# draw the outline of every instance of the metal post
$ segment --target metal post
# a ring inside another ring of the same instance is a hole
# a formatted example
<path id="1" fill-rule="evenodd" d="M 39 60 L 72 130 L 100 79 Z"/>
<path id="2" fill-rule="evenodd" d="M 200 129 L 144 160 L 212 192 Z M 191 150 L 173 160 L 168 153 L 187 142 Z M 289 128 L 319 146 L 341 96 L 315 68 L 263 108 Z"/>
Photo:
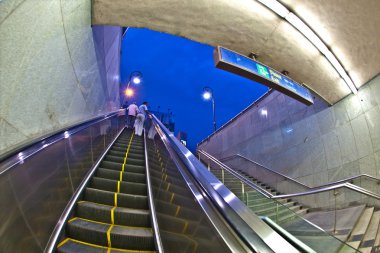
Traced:
<path id="1" fill-rule="evenodd" d="M 210 171 L 210 162 L 208 160 L 208 171 Z"/>
<path id="2" fill-rule="evenodd" d="M 244 188 L 244 184 L 241 180 L 242 190 L 242 199 L 244 202 L 244 192 L 245 194 Z"/>
<path id="3" fill-rule="evenodd" d="M 338 191 L 336 190 L 334 190 L 334 200 L 335 204 L 334 217 L 334 226 L 333 233 L 336 234 L 337 234 L 336 226 L 337 224 L 337 199 Z"/>
<path id="4" fill-rule="evenodd" d="M 222 168 L 221 167 L 222 171 L 222 182 L 224 185 L 224 169 Z"/>
<path id="5" fill-rule="evenodd" d="M 215 103 L 214 96 L 212 93 L 212 99 L 213 113 L 213 121 L 214 133 L 216 130 L 216 122 L 215 107 Z"/>

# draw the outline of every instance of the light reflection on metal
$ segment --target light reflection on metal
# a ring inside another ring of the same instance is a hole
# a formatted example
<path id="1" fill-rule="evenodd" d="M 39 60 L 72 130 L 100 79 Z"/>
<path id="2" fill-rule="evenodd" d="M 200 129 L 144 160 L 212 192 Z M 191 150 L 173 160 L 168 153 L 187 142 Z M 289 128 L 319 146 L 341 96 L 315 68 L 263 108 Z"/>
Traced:
<path id="1" fill-rule="evenodd" d="M 70 137 L 70 135 L 68 131 L 65 131 L 64 134 L 64 138 L 66 138 L 66 139 Z"/>
<path id="2" fill-rule="evenodd" d="M 229 193 L 225 198 L 224 196 L 224 200 L 228 203 L 229 203 L 236 198 L 234 194 L 233 193 Z"/>

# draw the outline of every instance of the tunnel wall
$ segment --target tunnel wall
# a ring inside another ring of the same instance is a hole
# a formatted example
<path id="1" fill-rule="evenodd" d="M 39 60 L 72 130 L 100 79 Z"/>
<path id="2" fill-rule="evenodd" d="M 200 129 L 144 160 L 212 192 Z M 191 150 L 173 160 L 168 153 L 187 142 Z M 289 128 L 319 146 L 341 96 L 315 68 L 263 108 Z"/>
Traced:
<path id="1" fill-rule="evenodd" d="M 104 26 L 91 26 L 91 0 L 5 0 L 0 2 L 0 72 L 0 130 L 0 154 L 5 152 L 22 143 L 45 134 L 88 119 L 100 114 L 114 110 L 119 107 L 119 75 L 120 47 L 122 34 L 120 27 Z"/>
<path id="2" fill-rule="evenodd" d="M 276 91 L 271 93 L 256 105 L 250 108 L 207 140 L 200 144 L 199 148 L 205 150 L 218 158 L 223 158 L 239 153 L 274 170 L 294 178 L 310 186 L 314 186 L 365 173 L 380 178 L 380 76 L 377 76 L 360 89 L 358 95 L 351 95 L 330 107 L 317 98 L 313 106 L 308 107 Z M 263 110 L 267 110 L 267 115 L 263 114 Z"/>

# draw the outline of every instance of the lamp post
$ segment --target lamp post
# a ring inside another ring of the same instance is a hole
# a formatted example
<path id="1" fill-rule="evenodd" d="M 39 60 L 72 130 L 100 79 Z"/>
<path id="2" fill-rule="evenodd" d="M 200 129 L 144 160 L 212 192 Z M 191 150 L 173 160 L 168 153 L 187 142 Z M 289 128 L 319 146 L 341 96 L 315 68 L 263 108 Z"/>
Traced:
<path id="1" fill-rule="evenodd" d="M 213 91 L 210 87 L 204 87 L 203 89 L 203 93 L 202 95 L 205 100 L 210 100 L 210 98 L 212 102 L 213 116 L 213 123 L 214 133 L 216 130 L 216 124 L 215 107 L 215 102 L 214 98 Z"/>
<path id="2" fill-rule="evenodd" d="M 129 87 L 131 83 L 131 82 L 136 85 L 140 84 L 142 81 L 142 73 L 139 71 L 133 71 L 130 75 L 128 83 L 126 89 L 126 95 L 128 96 L 132 96 L 134 94 L 133 90 L 130 90 Z"/>
<path id="3" fill-rule="evenodd" d="M 134 71 L 130 74 L 127 85 L 125 90 L 120 89 L 121 104 L 124 105 L 126 101 L 126 97 L 132 97 L 134 94 L 134 90 L 130 88 L 131 83 L 136 85 L 141 84 L 142 80 L 142 73 L 139 71 Z"/>

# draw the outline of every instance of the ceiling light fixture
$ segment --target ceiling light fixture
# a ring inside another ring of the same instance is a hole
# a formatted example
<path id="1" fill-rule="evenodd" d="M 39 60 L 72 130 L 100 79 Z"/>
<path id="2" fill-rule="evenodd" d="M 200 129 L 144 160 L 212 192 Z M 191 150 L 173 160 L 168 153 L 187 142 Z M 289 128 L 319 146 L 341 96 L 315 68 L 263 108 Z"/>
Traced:
<path id="1" fill-rule="evenodd" d="M 313 32 L 311 28 L 306 24 L 296 15 L 288 10 L 286 7 L 276 0 L 257 0 L 271 10 L 281 17 L 285 19 L 302 34 L 321 52 L 332 65 L 336 70 L 341 77 L 349 88 L 354 94 L 357 94 L 357 89 L 354 83 L 336 57 L 328 48 L 324 42 L 319 38 L 317 34 Z"/>

